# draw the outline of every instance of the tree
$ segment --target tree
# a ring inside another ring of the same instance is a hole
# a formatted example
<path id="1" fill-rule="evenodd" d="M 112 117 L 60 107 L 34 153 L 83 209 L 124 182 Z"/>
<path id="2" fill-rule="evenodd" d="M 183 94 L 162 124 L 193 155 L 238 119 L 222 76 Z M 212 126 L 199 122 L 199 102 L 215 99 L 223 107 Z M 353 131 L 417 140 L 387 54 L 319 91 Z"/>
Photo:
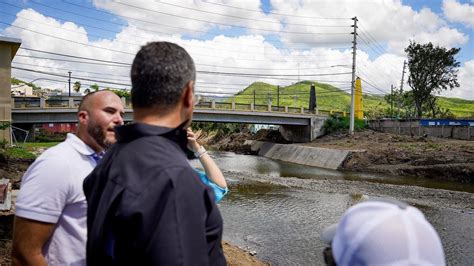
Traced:
<path id="1" fill-rule="evenodd" d="M 78 93 L 79 92 L 81 87 L 81 83 L 80 81 L 76 81 L 73 86 L 73 90 Z"/>
<path id="2" fill-rule="evenodd" d="M 90 89 L 94 91 L 98 91 L 99 90 L 99 86 L 96 84 L 92 84 L 94 85 L 90 85 Z"/>
<path id="3" fill-rule="evenodd" d="M 409 71 L 408 84 L 412 89 L 417 118 L 421 118 L 423 113 L 423 105 L 437 103 L 431 99 L 444 90 L 451 89 L 459 86 L 457 79 L 457 74 L 460 63 L 455 59 L 455 55 L 460 51 L 460 48 L 455 48 L 447 49 L 443 47 L 435 46 L 431 43 L 421 44 L 411 41 L 409 45 L 405 50 L 407 54 Z"/>

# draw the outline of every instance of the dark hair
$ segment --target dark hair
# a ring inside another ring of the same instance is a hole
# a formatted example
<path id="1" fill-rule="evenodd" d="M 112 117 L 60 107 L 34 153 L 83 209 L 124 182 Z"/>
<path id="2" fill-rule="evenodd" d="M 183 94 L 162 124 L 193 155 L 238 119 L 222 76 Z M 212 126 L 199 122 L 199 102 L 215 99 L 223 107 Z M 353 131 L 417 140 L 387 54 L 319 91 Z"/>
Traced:
<path id="1" fill-rule="evenodd" d="M 134 59 L 131 71 L 132 90 L 131 91 L 131 100 L 133 107 L 145 108 L 156 107 L 167 109 L 168 107 L 173 106 L 177 103 L 187 83 L 195 80 L 195 65 L 190 55 L 181 47 L 173 43 L 165 42 L 152 42 L 142 47 Z"/>

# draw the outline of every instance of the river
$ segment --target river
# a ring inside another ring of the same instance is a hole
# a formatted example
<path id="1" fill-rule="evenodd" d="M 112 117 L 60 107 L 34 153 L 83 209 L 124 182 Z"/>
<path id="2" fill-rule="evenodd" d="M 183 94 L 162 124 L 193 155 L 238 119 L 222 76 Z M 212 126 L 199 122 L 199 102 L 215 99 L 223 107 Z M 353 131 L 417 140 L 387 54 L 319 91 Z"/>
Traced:
<path id="1" fill-rule="evenodd" d="M 229 152 L 217 152 L 212 154 L 218 164 L 224 172 L 229 183 L 230 193 L 219 205 L 224 221 L 224 239 L 239 246 L 256 252 L 259 258 L 274 265 L 316 265 L 323 264 L 322 250 L 326 246 L 319 240 L 319 234 L 326 226 L 336 222 L 347 208 L 358 202 L 363 195 L 371 196 L 393 197 L 407 202 L 419 208 L 440 234 L 448 263 L 459 265 L 472 265 L 474 256 L 474 184 L 466 185 L 450 182 L 437 182 L 429 179 L 388 176 L 376 174 L 347 173 L 274 161 L 266 158 L 247 155 L 240 155 Z M 193 165 L 199 165 L 196 160 Z"/>

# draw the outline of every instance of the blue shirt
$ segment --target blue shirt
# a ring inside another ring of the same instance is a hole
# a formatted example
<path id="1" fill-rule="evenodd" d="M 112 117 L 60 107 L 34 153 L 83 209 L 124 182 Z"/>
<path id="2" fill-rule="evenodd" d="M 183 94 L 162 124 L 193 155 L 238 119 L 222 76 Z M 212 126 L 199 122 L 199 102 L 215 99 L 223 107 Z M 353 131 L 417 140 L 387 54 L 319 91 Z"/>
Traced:
<path id="1" fill-rule="evenodd" d="M 215 201 L 216 203 L 220 201 L 228 192 L 228 188 L 223 188 L 219 186 L 213 182 L 209 180 L 208 176 L 202 171 L 198 169 L 194 168 L 195 170 L 198 174 L 200 178 L 200 179 L 204 184 L 212 189 L 214 193 L 215 197 Z"/>

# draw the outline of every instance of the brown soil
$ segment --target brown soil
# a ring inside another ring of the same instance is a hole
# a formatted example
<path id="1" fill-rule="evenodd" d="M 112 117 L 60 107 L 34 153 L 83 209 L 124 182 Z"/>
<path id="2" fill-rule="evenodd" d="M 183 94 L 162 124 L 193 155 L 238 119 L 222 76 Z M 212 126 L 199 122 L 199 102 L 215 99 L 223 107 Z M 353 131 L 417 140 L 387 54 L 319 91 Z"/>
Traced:
<path id="1" fill-rule="evenodd" d="M 416 176 L 444 180 L 456 181 L 466 183 L 474 183 L 474 141 L 468 141 L 429 137 L 415 137 L 378 132 L 371 130 L 364 130 L 351 136 L 347 133 L 335 133 L 321 137 L 310 143 L 305 143 L 301 145 L 337 149 L 345 149 L 355 151 L 347 158 L 342 167 L 343 170 L 382 173 L 403 176 Z M 269 130 L 261 130 L 253 135 L 249 133 L 235 133 L 228 136 L 221 136 L 202 134 L 199 141 L 207 146 L 217 150 L 232 151 L 247 154 L 253 154 L 249 145 L 244 144 L 246 140 L 255 140 L 279 143 L 286 143 L 277 131 Z"/>
<path id="2" fill-rule="evenodd" d="M 223 248 L 226 259 L 229 266 L 242 266 L 246 265 L 255 266 L 259 266 L 270 265 L 270 264 L 263 262 L 259 260 L 250 252 L 244 250 L 238 247 L 232 245 L 227 242 L 224 241 L 222 245 L 223 245 Z"/>
<path id="3" fill-rule="evenodd" d="M 388 173 L 396 175 L 422 176 L 430 178 L 459 181 L 469 183 L 474 183 L 474 142 L 468 141 L 428 137 L 415 137 L 378 132 L 371 130 L 360 131 L 351 136 L 346 133 L 327 135 L 312 142 L 304 144 L 309 146 L 339 149 L 358 150 L 347 158 L 342 167 L 344 170 L 361 171 L 368 171 L 384 173 Z"/>
<path id="4" fill-rule="evenodd" d="M 196 135 L 199 143 L 203 144 L 208 147 L 216 150 L 225 151 L 232 151 L 245 154 L 251 154 L 250 146 L 243 143 L 247 140 L 253 139 L 252 135 L 248 132 L 233 133 L 228 135 L 222 135 L 214 132 L 210 133 L 200 131 L 196 131 Z"/>

